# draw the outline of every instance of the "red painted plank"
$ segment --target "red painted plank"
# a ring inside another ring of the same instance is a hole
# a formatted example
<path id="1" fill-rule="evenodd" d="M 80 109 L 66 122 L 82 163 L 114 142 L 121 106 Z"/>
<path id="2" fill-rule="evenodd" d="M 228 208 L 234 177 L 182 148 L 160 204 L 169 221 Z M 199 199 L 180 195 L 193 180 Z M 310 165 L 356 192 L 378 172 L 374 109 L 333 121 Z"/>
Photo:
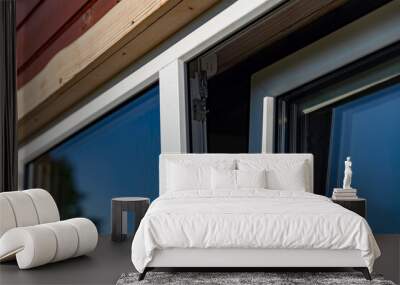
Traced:
<path id="1" fill-rule="evenodd" d="M 45 0 L 30 16 L 19 29 L 17 33 L 17 68 L 19 68 L 29 60 L 52 36 L 56 34 L 58 30 L 62 28 L 89 0 L 75 0 L 71 1 L 59 0 Z"/>
<path id="2" fill-rule="evenodd" d="M 55 54 L 78 38 L 99 20 L 112 8 L 121 0 L 98 0 L 86 10 L 82 10 L 80 14 L 76 14 L 72 20 L 71 18 L 71 25 L 66 25 L 63 29 L 59 31 L 58 36 L 45 48 L 36 53 L 33 59 L 28 62 L 21 68 L 18 71 L 17 84 L 19 88 L 30 80 L 41 70 L 42 70 Z"/>
<path id="3" fill-rule="evenodd" d="M 24 22 L 27 17 L 29 17 L 33 10 L 37 8 L 40 3 L 41 5 L 42 0 L 17 0 L 16 3 L 16 20 L 17 30 L 23 22 Z"/>

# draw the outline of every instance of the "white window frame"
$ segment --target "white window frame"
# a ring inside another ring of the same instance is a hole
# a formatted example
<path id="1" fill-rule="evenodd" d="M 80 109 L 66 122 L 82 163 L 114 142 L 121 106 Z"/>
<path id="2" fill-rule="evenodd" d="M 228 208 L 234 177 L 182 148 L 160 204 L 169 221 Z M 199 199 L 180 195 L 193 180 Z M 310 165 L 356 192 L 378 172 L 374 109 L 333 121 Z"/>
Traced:
<path id="1" fill-rule="evenodd" d="M 284 1 L 285 0 L 238 0 L 169 48 L 149 61 L 114 85 L 103 92 L 91 101 L 66 117 L 61 121 L 20 148 L 18 152 L 18 161 L 19 189 L 23 187 L 25 164 L 44 153 L 54 146 L 86 126 L 113 108 L 134 96 L 147 87 L 159 80 L 160 86 L 160 105 L 161 153 L 174 152 L 187 152 L 185 97 L 185 80 L 184 63 L 196 56 L 239 29 Z"/>

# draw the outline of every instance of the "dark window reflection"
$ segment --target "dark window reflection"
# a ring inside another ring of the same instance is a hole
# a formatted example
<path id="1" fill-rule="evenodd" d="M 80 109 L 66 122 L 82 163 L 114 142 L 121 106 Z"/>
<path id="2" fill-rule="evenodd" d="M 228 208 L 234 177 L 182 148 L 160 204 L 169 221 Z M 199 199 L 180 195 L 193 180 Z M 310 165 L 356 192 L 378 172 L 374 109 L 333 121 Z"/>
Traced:
<path id="1" fill-rule="evenodd" d="M 59 208 L 62 219 L 80 216 L 90 218 L 97 226 L 100 233 L 105 234 L 110 233 L 111 206 L 111 198 L 122 196 L 144 196 L 153 199 L 158 196 L 158 157 L 160 153 L 160 128 L 159 89 L 156 85 L 139 97 L 125 104 L 31 162 L 26 166 L 26 188 L 41 187 L 51 192 Z"/>

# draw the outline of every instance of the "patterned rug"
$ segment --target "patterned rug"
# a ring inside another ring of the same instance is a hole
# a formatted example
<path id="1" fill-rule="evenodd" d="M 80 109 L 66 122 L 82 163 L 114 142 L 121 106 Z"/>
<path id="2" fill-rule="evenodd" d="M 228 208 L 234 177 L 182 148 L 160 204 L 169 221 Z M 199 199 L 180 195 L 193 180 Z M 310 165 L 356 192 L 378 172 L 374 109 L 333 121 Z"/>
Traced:
<path id="1" fill-rule="evenodd" d="M 154 284 L 160 285 L 167 284 L 177 285 L 194 284 L 211 284 L 215 285 L 250 284 L 284 285 L 303 284 L 354 285 L 362 284 L 391 285 L 396 285 L 392 281 L 384 280 L 382 276 L 378 275 L 372 275 L 373 281 L 366 280 L 361 273 L 357 272 L 148 272 L 144 280 L 138 281 L 138 273 L 134 273 L 122 274 L 116 285 L 132 285 L 141 284 L 139 285 Z"/>

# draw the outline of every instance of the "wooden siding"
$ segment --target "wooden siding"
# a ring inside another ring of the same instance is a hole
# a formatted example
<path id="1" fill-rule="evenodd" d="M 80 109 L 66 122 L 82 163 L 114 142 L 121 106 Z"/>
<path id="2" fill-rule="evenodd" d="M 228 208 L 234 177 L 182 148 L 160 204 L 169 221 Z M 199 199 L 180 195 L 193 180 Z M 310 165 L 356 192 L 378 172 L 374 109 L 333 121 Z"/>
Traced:
<path id="1" fill-rule="evenodd" d="M 22 143 L 41 131 L 67 111 L 74 107 L 88 96 L 97 88 L 130 64 L 141 57 L 213 5 L 219 0 L 122 0 L 109 11 L 106 15 L 75 41 L 57 53 L 44 68 L 31 80 L 18 90 L 18 116 L 19 120 L 18 135 Z"/>
<path id="2" fill-rule="evenodd" d="M 113 7 L 117 4 L 117 0 L 75 0 L 71 1 L 59 0 L 17 0 L 17 86 L 21 87 L 41 71 L 56 53 L 71 43 L 84 33 Z"/>

